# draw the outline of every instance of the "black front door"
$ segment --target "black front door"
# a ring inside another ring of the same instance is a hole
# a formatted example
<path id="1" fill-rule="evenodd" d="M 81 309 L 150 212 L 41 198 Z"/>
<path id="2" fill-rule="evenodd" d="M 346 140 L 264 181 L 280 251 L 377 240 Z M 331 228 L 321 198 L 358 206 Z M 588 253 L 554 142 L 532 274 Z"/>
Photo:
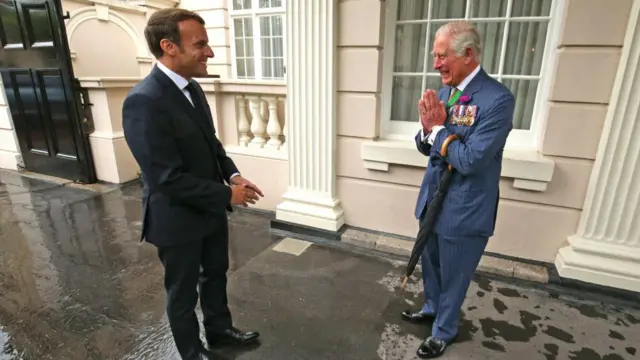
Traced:
<path id="1" fill-rule="evenodd" d="M 75 84 L 66 32 L 63 21 L 60 0 L 0 0 L 0 72 L 17 135 L 24 163 L 26 169 L 35 172 L 87 183 L 95 182 L 95 173 L 86 132 L 82 125 L 85 120 L 79 92 Z"/>

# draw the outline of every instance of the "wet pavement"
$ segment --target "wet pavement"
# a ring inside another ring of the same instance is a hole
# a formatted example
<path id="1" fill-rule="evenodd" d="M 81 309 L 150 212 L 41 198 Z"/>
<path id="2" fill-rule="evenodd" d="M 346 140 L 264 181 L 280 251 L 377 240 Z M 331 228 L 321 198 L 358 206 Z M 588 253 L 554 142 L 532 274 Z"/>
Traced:
<path id="1" fill-rule="evenodd" d="M 35 359 L 76 360 L 94 359 L 99 360 L 178 359 L 164 314 L 163 270 L 151 245 L 138 243 L 140 228 L 140 187 L 134 184 L 103 193 L 62 186 L 0 171 L 0 360 Z M 398 315 L 403 309 L 422 305 L 421 287 L 416 278 L 403 293 L 398 286 L 404 263 L 379 257 L 361 255 L 339 247 L 293 243 L 306 246 L 297 252 L 286 250 L 288 241 L 268 232 L 269 216 L 236 210 L 230 217 L 231 229 L 229 287 L 229 300 L 236 325 L 244 329 L 256 329 L 262 333 L 260 346 L 241 352 L 231 349 L 217 350 L 219 359 L 263 360 L 312 359 L 366 359 L 401 360 L 414 359 L 417 346 L 430 331 L 428 327 L 404 323 Z M 472 284 L 465 303 L 458 342 L 450 347 L 442 359 L 632 359 L 640 357 L 640 305 L 617 300 L 584 296 L 477 277 Z"/>

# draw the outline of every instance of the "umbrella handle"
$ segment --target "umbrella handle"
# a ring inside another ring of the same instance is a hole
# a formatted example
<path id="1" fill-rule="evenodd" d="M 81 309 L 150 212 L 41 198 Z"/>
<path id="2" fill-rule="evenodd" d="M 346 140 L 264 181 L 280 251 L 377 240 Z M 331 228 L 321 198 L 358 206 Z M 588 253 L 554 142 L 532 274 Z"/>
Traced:
<path id="1" fill-rule="evenodd" d="M 452 141 L 458 139 L 458 136 L 454 134 L 450 135 L 444 140 L 444 141 L 441 147 L 440 152 L 440 153 L 442 157 L 446 157 L 448 151 L 448 147 Z"/>
<path id="2" fill-rule="evenodd" d="M 447 137 L 444 141 L 441 147 L 440 152 L 440 153 L 442 157 L 446 157 L 448 151 L 448 147 L 452 141 L 458 139 L 458 135 L 452 134 Z M 453 168 L 451 164 L 448 165 L 449 170 L 453 170 Z"/>

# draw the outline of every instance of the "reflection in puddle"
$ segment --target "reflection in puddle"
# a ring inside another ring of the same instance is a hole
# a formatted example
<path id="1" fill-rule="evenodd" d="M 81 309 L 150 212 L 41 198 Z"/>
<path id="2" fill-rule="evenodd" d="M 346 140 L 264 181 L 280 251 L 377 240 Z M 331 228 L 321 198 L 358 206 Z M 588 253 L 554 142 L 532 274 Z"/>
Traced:
<path id="1" fill-rule="evenodd" d="M 22 360 L 22 358 L 18 356 L 17 352 L 9 342 L 9 335 L 2 331 L 2 327 L 0 327 L 0 360 Z"/>

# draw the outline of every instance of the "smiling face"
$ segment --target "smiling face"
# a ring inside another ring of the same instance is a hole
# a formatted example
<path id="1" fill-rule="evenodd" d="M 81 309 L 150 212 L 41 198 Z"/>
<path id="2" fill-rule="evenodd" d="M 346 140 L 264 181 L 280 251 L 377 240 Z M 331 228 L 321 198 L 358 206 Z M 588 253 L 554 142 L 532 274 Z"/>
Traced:
<path id="1" fill-rule="evenodd" d="M 434 41 L 433 47 L 434 65 L 434 69 L 440 72 L 443 83 L 449 86 L 457 86 L 477 67 L 478 63 L 475 59 L 475 55 L 472 48 L 466 48 L 461 57 L 453 50 L 452 45 L 451 36 L 445 32 L 437 35 Z"/>
<path id="2" fill-rule="evenodd" d="M 171 59 L 172 68 L 179 74 L 187 79 L 195 77 L 203 77 L 207 75 L 207 62 L 209 58 L 213 58 L 214 54 L 211 48 L 208 44 L 209 41 L 205 26 L 195 19 L 189 19 L 178 23 L 180 35 L 180 46 L 164 38 L 162 45 L 165 52 Z"/>

